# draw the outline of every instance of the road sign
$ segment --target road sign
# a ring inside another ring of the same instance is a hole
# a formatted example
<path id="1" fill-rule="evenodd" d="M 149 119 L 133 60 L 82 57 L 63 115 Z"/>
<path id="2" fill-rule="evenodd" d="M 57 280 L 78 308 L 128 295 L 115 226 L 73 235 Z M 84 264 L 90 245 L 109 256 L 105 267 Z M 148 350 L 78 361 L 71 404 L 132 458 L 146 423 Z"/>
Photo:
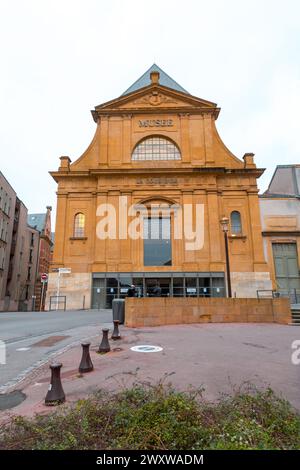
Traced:
<path id="1" fill-rule="evenodd" d="M 71 272 L 71 268 L 58 268 L 59 272 L 59 274 L 70 274 Z"/>
<path id="2" fill-rule="evenodd" d="M 44 273 L 41 275 L 41 282 L 47 282 L 48 278 L 48 274 Z"/>

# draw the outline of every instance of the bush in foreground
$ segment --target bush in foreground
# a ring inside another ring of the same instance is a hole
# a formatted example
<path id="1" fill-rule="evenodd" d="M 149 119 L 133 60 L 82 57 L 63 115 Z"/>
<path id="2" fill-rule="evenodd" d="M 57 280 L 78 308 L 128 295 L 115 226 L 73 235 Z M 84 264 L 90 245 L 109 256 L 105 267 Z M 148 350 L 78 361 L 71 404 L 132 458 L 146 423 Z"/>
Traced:
<path id="1" fill-rule="evenodd" d="M 236 393 L 233 397 L 223 397 L 216 405 L 203 400 L 200 392 L 182 393 L 161 385 L 151 388 L 137 386 L 114 395 L 110 395 L 101 391 L 86 400 L 80 400 L 71 408 L 65 406 L 47 416 L 37 416 L 31 420 L 20 417 L 15 418 L 9 426 L 2 430 L 0 438 L 0 449 L 140 449 L 144 450 L 163 449 L 199 450 L 210 449 L 300 449 L 300 417 L 285 400 L 279 398 L 269 389 L 262 391 Z"/>

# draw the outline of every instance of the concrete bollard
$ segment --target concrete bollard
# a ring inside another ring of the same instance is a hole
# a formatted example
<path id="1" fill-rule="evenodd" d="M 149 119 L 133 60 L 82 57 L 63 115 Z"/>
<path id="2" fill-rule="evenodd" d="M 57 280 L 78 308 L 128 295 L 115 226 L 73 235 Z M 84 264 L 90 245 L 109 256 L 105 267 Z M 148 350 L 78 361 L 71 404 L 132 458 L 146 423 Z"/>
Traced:
<path id="1" fill-rule="evenodd" d="M 89 372 L 93 370 L 93 363 L 92 363 L 89 351 L 90 343 L 88 342 L 81 344 L 82 348 L 82 356 L 81 361 L 79 367 L 79 371 L 80 373 L 84 373 Z"/>
<path id="2" fill-rule="evenodd" d="M 108 328 L 104 328 L 102 329 L 103 335 L 102 340 L 99 347 L 98 352 L 99 353 L 106 353 L 110 351 L 110 347 L 109 343 L 108 336 L 109 329 Z"/>
<path id="3" fill-rule="evenodd" d="M 45 405 L 49 406 L 53 406 L 61 404 L 65 402 L 65 394 L 62 385 L 61 381 L 60 372 L 62 365 L 61 363 L 58 363 L 50 365 L 51 373 L 51 380 L 45 400 Z"/>
<path id="4" fill-rule="evenodd" d="M 119 331 L 119 322 L 120 324 L 119 320 L 115 320 L 113 321 L 114 325 L 114 329 L 111 337 L 112 340 L 117 340 L 121 339 L 121 337 Z"/>

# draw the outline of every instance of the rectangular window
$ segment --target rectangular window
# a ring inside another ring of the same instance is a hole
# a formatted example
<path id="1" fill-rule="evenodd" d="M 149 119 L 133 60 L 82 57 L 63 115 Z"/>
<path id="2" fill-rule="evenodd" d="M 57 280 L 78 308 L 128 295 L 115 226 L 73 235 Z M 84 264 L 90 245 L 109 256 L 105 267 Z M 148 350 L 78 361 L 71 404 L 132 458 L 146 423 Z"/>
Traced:
<path id="1" fill-rule="evenodd" d="M 153 218 L 144 218 L 144 266 L 169 266 L 172 264 L 171 247 L 171 222 L 169 217 L 159 217 Z"/>
<path id="2" fill-rule="evenodd" d="M 184 295 L 184 279 L 179 277 L 174 277 L 173 280 L 173 296 L 176 297 L 183 297 Z"/>

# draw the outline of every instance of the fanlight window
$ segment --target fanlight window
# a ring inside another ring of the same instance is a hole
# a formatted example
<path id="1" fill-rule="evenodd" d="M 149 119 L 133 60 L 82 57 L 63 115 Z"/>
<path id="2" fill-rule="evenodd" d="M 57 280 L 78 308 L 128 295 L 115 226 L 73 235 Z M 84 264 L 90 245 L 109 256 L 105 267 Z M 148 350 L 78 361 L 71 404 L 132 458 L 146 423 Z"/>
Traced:
<path id="1" fill-rule="evenodd" d="M 151 137 L 144 140 L 137 145 L 134 150 L 132 156 L 132 160 L 138 161 L 149 160 L 181 160 L 181 155 L 179 150 L 175 144 L 169 140 L 161 137 Z"/>
<path id="2" fill-rule="evenodd" d="M 236 211 L 232 211 L 234 212 L 231 212 L 231 233 L 234 234 L 240 234 L 242 233 L 242 229 L 241 218 L 240 212 Z"/>
<path id="3" fill-rule="evenodd" d="M 75 216 L 74 221 L 74 237 L 84 237 L 85 225 L 85 215 L 81 213 L 77 213 Z"/>

